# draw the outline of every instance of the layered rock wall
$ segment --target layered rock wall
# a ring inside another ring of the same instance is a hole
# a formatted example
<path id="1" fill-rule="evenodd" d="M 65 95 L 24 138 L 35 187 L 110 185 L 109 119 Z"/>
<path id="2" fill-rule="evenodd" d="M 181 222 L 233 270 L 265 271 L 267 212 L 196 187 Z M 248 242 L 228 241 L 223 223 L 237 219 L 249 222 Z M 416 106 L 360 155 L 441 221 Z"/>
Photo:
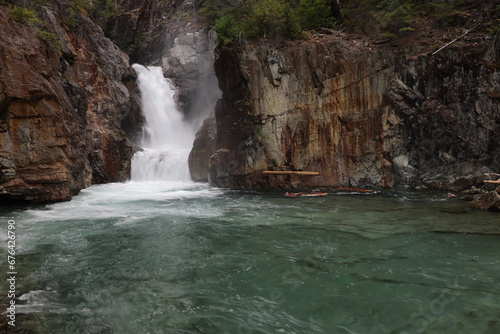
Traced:
<path id="1" fill-rule="evenodd" d="M 498 141 L 500 111 L 496 94 L 500 89 L 498 66 L 484 59 L 490 41 L 482 39 L 451 46 L 434 56 L 416 47 L 396 48 L 378 46 L 358 38 L 349 38 L 339 34 L 278 46 L 260 44 L 220 49 L 216 70 L 223 96 L 216 109 L 216 130 L 215 148 L 208 162 L 208 176 L 212 184 L 225 187 L 301 187 L 324 186 L 387 187 L 401 186 L 459 190 L 480 182 L 483 173 L 500 169 L 500 150 Z M 319 176 L 272 176 L 261 174 L 266 169 L 319 171 Z M 206 149 L 206 145 L 196 142 L 193 151 Z"/>
<path id="2" fill-rule="evenodd" d="M 122 117 L 131 109 L 130 96 L 126 84 L 133 85 L 134 75 L 128 64 L 128 57 L 104 36 L 101 29 L 85 16 L 78 16 L 78 24 L 72 28 L 64 23 L 63 14 L 70 5 L 63 1 L 55 1 L 37 9 L 37 14 L 44 23 L 42 29 L 32 24 L 15 22 L 11 17 L 7 6 L 0 5 L 0 129 L 0 200 L 51 201 L 66 200 L 89 184 L 126 180 L 129 176 L 129 163 L 133 149 L 121 128 Z M 52 35 L 53 39 L 43 38 L 40 29 Z"/>

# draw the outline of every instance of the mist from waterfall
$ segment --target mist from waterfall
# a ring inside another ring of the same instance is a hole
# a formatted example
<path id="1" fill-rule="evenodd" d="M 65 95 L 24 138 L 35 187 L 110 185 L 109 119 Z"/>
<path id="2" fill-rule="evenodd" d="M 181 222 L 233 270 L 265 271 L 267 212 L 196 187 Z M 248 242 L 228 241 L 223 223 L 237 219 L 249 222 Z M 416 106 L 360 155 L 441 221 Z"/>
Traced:
<path id="1" fill-rule="evenodd" d="M 145 67 L 135 63 L 133 67 L 138 74 L 138 81 L 141 94 L 141 108 L 145 118 L 142 137 L 140 144 L 143 150 L 135 154 L 132 159 L 132 181 L 190 181 L 188 162 L 189 153 L 195 136 L 196 128 L 186 120 L 184 116 L 177 108 L 174 97 L 175 91 L 171 82 L 163 76 L 162 67 Z"/>

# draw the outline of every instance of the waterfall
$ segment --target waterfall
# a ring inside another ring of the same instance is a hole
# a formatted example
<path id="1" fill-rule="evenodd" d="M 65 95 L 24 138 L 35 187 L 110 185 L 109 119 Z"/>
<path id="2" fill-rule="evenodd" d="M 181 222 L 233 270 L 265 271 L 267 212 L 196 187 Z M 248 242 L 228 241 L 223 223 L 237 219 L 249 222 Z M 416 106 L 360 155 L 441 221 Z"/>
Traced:
<path id="1" fill-rule="evenodd" d="M 183 114 L 178 110 L 174 98 L 175 92 L 169 79 L 164 78 L 161 67 L 145 67 L 134 63 L 133 67 L 138 74 L 138 80 L 141 93 L 141 108 L 145 118 L 142 137 L 140 144 L 144 151 L 137 152 L 132 159 L 132 181 L 190 181 L 188 162 L 188 157 L 195 135 L 195 131 L 185 119 Z"/>

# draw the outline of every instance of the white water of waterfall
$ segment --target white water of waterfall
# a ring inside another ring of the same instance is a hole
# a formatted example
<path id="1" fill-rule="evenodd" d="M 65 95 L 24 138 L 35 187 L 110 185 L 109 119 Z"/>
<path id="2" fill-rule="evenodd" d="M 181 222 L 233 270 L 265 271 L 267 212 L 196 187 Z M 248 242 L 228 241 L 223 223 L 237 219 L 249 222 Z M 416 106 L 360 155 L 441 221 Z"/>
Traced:
<path id="1" fill-rule="evenodd" d="M 134 63 L 133 67 L 138 74 L 138 80 L 141 93 L 141 108 L 145 118 L 141 143 L 143 150 L 135 154 L 132 159 L 132 181 L 190 181 L 188 158 L 195 134 L 194 130 L 185 119 L 183 115 L 177 108 L 174 98 L 175 92 L 171 83 L 168 79 L 164 78 L 161 67 L 145 67 Z"/>

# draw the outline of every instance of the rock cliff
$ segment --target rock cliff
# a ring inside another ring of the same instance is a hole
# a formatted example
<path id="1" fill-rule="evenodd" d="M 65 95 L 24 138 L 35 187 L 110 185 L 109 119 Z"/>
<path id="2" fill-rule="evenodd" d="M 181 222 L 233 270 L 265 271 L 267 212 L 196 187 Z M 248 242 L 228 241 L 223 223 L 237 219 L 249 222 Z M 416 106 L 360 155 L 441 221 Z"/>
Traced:
<path id="1" fill-rule="evenodd" d="M 49 1 L 36 9 L 36 22 L 15 22 L 11 16 L 7 5 L 0 5 L 0 133 L 0 200 L 51 201 L 66 200 L 90 184 L 124 180 L 128 178 L 132 148 L 121 127 L 122 118 L 131 108 L 130 95 L 126 85 L 133 86 L 134 75 L 129 66 L 127 56 L 118 49 L 88 17 L 76 13 L 71 25 L 66 15 L 69 3 L 65 1 Z"/>
<path id="2" fill-rule="evenodd" d="M 431 189 L 461 190 L 481 182 L 483 173 L 500 170 L 500 108 L 498 102 L 500 87 L 498 42 L 472 34 L 434 55 L 424 45 L 410 45 L 403 47 L 382 46 L 359 37 L 333 32 L 333 34 L 317 34 L 306 41 L 289 42 L 281 46 L 262 44 L 219 48 L 216 64 L 216 72 L 223 95 L 216 108 L 215 119 L 216 134 L 211 145 L 205 140 L 195 141 L 194 152 L 205 152 L 213 147 L 206 167 L 211 184 L 216 186 L 241 188 L 338 186 L 373 187 L 419 187 Z M 320 171 L 320 176 L 264 176 L 261 171 L 270 169 Z"/>

